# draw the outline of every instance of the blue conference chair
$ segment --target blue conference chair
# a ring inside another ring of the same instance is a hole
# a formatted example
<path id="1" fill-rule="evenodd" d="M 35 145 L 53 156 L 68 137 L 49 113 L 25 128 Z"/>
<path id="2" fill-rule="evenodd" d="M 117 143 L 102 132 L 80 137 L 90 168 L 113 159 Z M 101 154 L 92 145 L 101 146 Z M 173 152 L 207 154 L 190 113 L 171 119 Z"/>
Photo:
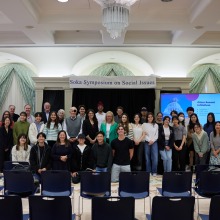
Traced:
<path id="1" fill-rule="evenodd" d="M 197 194 L 198 212 L 199 214 L 199 196 L 203 197 L 204 198 L 212 198 L 213 196 L 220 195 L 220 172 L 218 171 L 203 171 L 200 173 L 200 177 L 197 186 L 195 187 L 195 191 Z"/>
<path id="2" fill-rule="evenodd" d="M 219 220 L 220 212 L 220 196 L 215 196 L 211 198 L 209 211 L 209 215 L 201 214 L 199 214 L 200 218 L 203 220 Z"/>
<path id="3" fill-rule="evenodd" d="M 95 197 L 107 197 L 111 196 L 111 176 L 110 172 L 90 172 L 84 171 L 86 172 L 81 172 L 80 192 L 79 201 L 79 207 L 78 205 L 79 210 L 78 213 L 80 218 L 83 213 L 83 198 L 91 199 Z M 80 197 L 82 197 L 82 212 L 80 212 Z"/>
<path id="4" fill-rule="evenodd" d="M 12 171 L 4 171 L 4 194 L 7 195 L 18 195 L 22 197 L 27 197 L 27 196 L 35 194 L 37 191 L 37 187 L 34 183 L 34 179 L 32 173 L 30 172 L 14 170 L 10 170 Z"/>
<path id="5" fill-rule="evenodd" d="M 4 169 L 5 171 L 12 170 L 17 170 L 15 169 L 19 170 L 26 169 L 27 171 L 29 167 L 30 169 L 30 164 L 28 162 L 24 161 L 14 162 L 16 161 L 5 161 L 4 164 Z"/>
<path id="6" fill-rule="evenodd" d="M 194 210 L 195 198 L 191 196 L 187 197 L 172 197 L 160 196 L 156 196 L 153 198 L 152 207 L 152 214 L 151 216 L 147 215 L 147 219 L 150 220 L 162 220 L 166 219 L 173 220 L 194 220 Z"/>
<path id="7" fill-rule="evenodd" d="M 61 170 L 49 170 L 41 173 L 41 194 L 45 196 L 70 196 L 72 195 L 71 180 L 71 175 L 69 171 Z"/>
<path id="8" fill-rule="evenodd" d="M 71 200 L 70 197 L 66 196 L 56 196 L 52 197 L 38 196 L 30 196 L 29 199 L 29 215 L 31 220 L 74 220 L 75 216 L 72 212 Z"/>
<path id="9" fill-rule="evenodd" d="M 23 220 L 23 216 L 22 203 L 21 198 L 18 196 L 2 196 L 1 194 L 0 199 L 0 219 L 5 220 Z"/>
<path id="10" fill-rule="evenodd" d="M 150 176 L 149 172 L 141 171 L 134 171 L 130 172 L 121 172 L 119 175 L 119 186 L 118 195 L 121 197 L 128 197 L 130 196 L 135 198 L 136 199 L 144 199 L 144 213 L 145 211 L 145 198 L 149 197 L 150 208 L 151 206 L 151 200 L 149 194 L 149 182 Z"/>
<path id="11" fill-rule="evenodd" d="M 157 189 L 162 196 L 176 197 L 181 196 L 191 196 L 192 192 L 192 172 L 180 172 L 174 171 L 172 172 L 164 172 L 162 180 L 162 188 L 157 188 Z"/>
<path id="12" fill-rule="evenodd" d="M 118 220 L 134 220 L 135 214 L 135 199 L 132 197 L 105 197 L 96 197 L 92 199 L 92 220 L 113 220 L 111 219 Z"/>

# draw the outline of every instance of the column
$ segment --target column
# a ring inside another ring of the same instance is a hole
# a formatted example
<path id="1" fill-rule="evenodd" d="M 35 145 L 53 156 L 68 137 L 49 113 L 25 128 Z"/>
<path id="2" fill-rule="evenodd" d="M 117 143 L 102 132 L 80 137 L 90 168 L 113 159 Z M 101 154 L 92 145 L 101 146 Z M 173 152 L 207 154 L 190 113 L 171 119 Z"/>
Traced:
<path id="1" fill-rule="evenodd" d="M 35 89 L 35 112 L 41 112 L 42 110 L 43 96 L 43 88 L 41 89 L 37 88 L 39 89 Z"/>
<path id="2" fill-rule="evenodd" d="M 65 95 L 64 93 L 65 98 L 64 109 L 65 107 L 66 116 L 70 115 L 69 114 L 69 110 L 71 106 L 72 108 L 72 100 L 73 90 L 72 88 L 68 88 L 68 90 L 66 87 L 64 91 Z"/>

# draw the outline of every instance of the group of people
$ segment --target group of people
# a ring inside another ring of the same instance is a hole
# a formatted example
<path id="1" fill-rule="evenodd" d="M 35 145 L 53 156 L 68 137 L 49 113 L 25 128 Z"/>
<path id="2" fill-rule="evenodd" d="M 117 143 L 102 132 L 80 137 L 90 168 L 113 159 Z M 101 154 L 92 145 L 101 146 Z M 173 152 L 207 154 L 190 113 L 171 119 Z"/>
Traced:
<path id="1" fill-rule="evenodd" d="M 65 117 L 65 112 L 62 108 L 57 112 L 51 110 L 51 105 L 47 101 L 44 105 L 44 112 L 35 112 L 35 116 L 31 115 L 31 106 L 28 104 L 24 106 L 24 111 L 19 115 L 15 114 L 15 105 L 10 105 L 8 110 L 3 113 L 0 125 L 0 171 L 4 170 L 4 161 L 26 161 L 30 163 L 31 170 L 36 177 L 40 180 L 41 172 L 49 169 L 60 170 L 67 170 L 71 172 L 73 182 L 77 184 L 80 180 L 80 172 L 87 170 L 94 170 L 102 172 L 111 171 L 112 175 L 112 182 L 117 182 L 119 179 L 119 172 L 126 171 L 135 170 L 139 171 L 144 169 L 155 177 L 157 175 L 158 161 L 161 157 L 163 161 L 163 167 L 165 172 L 180 170 L 184 172 L 188 163 L 190 169 L 196 164 L 220 164 L 220 122 L 215 122 L 215 117 L 213 113 L 209 113 L 207 117 L 207 123 L 202 127 L 197 116 L 192 107 L 187 108 L 188 118 L 181 112 L 172 111 L 170 116 L 163 117 L 162 113 L 158 112 L 155 117 L 152 112 L 148 112 L 146 107 L 142 107 L 139 113 L 134 115 L 131 123 L 122 106 L 118 106 L 116 110 L 116 115 L 111 111 L 104 112 L 104 106 L 102 102 L 98 102 L 97 107 L 97 113 L 92 109 L 86 110 L 85 105 L 81 105 L 77 108 L 74 106 L 69 109 L 69 117 Z M 145 160 L 145 166 L 143 166 L 143 157 Z"/>

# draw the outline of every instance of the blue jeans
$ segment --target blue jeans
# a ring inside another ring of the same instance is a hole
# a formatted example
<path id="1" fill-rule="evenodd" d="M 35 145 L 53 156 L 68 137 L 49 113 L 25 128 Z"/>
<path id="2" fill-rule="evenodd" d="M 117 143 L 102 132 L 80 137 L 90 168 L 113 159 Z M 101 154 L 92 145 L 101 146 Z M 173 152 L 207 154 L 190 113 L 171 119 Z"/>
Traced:
<path id="1" fill-rule="evenodd" d="M 107 172 L 107 168 L 102 168 L 96 167 L 96 172 Z"/>
<path id="2" fill-rule="evenodd" d="M 171 148 L 168 152 L 165 148 L 164 150 L 160 150 L 161 159 L 163 160 L 164 172 L 171 172 L 172 168 L 172 150 Z"/>
<path id="3" fill-rule="evenodd" d="M 158 145 L 156 140 L 152 145 L 149 145 L 148 141 L 147 143 L 146 141 L 144 145 L 145 153 L 146 167 L 146 171 L 154 174 L 154 173 L 156 174 L 157 173 L 158 159 Z"/>

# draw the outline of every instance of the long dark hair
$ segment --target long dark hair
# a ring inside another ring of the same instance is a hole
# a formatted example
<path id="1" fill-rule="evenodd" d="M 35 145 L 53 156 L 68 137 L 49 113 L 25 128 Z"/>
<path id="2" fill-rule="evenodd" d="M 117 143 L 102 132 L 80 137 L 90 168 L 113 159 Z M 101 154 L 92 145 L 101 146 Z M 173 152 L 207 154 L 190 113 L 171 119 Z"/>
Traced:
<path id="1" fill-rule="evenodd" d="M 18 152 L 20 144 L 20 140 L 22 137 L 26 139 L 26 143 L 24 145 L 24 149 L 26 152 L 28 148 L 28 144 L 27 135 L 23 133 L 19 135 L 17 139 L 16 149 Z"/>
<path id="2" fill-rule="evenodd" d="M 9 128 L 12 124 L 13 120 L 12 121 L 11 117 L 7 117 L 9 116 L 5 117 L 2 121 L 2 127 L 6 126 L 5 125 L 5 120 L 8 119 L 10 120 Z"/>
<path id="3" fill-rule="evenodd" d="M 65 135 L 65 147 L 68 147 L 69 145 L 69 139 L 68 141 L 66 131 L 62 130 L 58 132 L 56 144 L 59 144 L 57 145 L 61 144 L 59 136 L 61 132 L 62 134 L 62 131 Z"/>
<path id="4" fill-rule="evenodd" d="M 50 112 L 50 113 L 46 127 L 49 129 L 52 121 L 51 118 L 51 116 L 54 112 L 56 116 L 54 127 L 54 128 L 58 128 L 59 120 L 58 116 L 56 111 L 54 111 Z"/>
<path id="5" fill-rule="evenodd" d="M 213 129 L 214 137 L 216 137 L 217 133 L 215 128 Z M 218 122 L 220 125 L 220 121 L 216 121 L 215 123 L 215 127 Z"/>
<path id="6" fill-rule="evenodd" d="M 208 128 L 211 124 L 213 127 L 214 130 L 215 122 L 215 117 L 214 113 L 210 112 L 207 114 L 207 122 L 204 126 L 204 128 Z M 208 117 L 211 115 L 213 119 L 213 121 L 211 122 L 209 122 Z"/>
<path id="7" fill-rule="evenodd" d="M 98 121 L 96 117 L 95 112 L 93 109 L 88 109 L 86 113 L 86 119 L 90 120 L 89 119 L 89 115 L 88 117 L 89 112 L 93 112 L 94 115 L 93 120 L 94 124 L 98 124 Z"/>
<path id="8" fill-rule="evenodd" d="M 3 112 L 1 121 L 3 122 L 5 117 L 4 116 L 6 112 L 10 115 L 6 116 L 7 118 L 8 116 L 11 120 L 11 116 L 9 111 L 7 110 Z"/>
<path id="9" fill-rule="evenodd" d="M 200 123 L 199 122 L 199 121 L 198 117 L 196 113 L 192 113 L 190 116 L 189 126 L 188 124 L 189 129 L 194 129 L 194 127 L 195 123 Z M 197 120 L 196 121 L 194 124 L 191 119 L 193 117 L 191 116 L 196 116 Z"/>
<path id="10" fill-rule="evenodd" d="M 127 135 L 129 134 L 129 118 L 127 114 L 125 113 L 123 113 L 121 119 L 120 123 L 119 123 L 124 129 Z M 127 121 L 125 122 L 126 123 L 122 122 L 122 118 L 124 114 L 127 118 Z"/>
<path id="11" fill-rule="evenodd" d="M 156 122 L 155 121 L 155 117 L 153 113 L 152 112 L 148 112 L 147 115 L 147 123 L 149 123 L 148 120 L 148 116 L 151 115 L 153 116 L 153 120 L 152 123 L 154 126 Z"/>

